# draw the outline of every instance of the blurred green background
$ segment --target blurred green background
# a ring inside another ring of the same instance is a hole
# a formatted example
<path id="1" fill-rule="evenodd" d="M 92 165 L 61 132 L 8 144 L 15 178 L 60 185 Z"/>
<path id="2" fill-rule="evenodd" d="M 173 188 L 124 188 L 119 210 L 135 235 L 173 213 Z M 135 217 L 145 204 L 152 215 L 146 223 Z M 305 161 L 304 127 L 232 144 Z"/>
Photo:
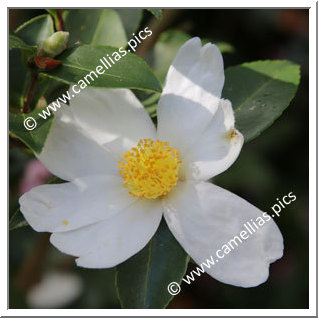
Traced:
<path id="1" fill-rule="evenodd" d="M 245 145 L 238 159 L 232 167 L 214 180 L 215 183 L 239 195 L 258 207 L 269 212 L 272 205 L 276 203 L 276 198 L 280 198 L 292 191 L 297 196 L 297 200 L 285 208 L 276 221 L 283 235 L 285 243 L 285 252 L 282 259 L 271 265 L 269 281 L 258 287 L 247 289 L 230 286 L 217 281 L 206 274 L 198 278 L 190 286 L 183 284 L 181 293 L 169 304 L 168 308 L 308 308 L 309 281 L 308 204 L 309 172 L 309 123 L 308 36 L 308 10 L 284 9 L 185 9 L 183 10 L 164 10 L 162 19 L 156 21 L 148 11 L 143 12 L 140 28 L 149 25 L 153 31 L 152 42 L 159 38 L 163 41 L 167 40 L 171 51 L 164 50 L 158 45 L 153 48 L 154 43 L 149 43 L 138 52 L 156 69 L 165 68 L 164 59 L 170 60 L 175 53 L 173 46 L 179 46 L 179 41 L 184 41 L 185 34 L 225 43 L 224 63 L 226 67 L 248 61 L 270 59 L 287 59 L 301 65 L 301 83 L 295 98 L 277 121 L 259 137 Z M 10 252 L 9 265 L 10 285 L 9 308 L 31 308 L 28 298 L 32 286 L 49 272 L 59 270 L 75 274 L 82 283 L 82 287 L 78 297 L 66 305 L 66 308 L 120 308 L 114 288 L 114 270 L 87 270 L 76 267 L 73 258 L 60 253 L 48 243 L 48 235 L 35 232 L 27 226 L 10 232 L 9 243 Z M 37 179 L 39 184 L 49 178 L 44 170 L 34 176 L 29 164 L 35 157 L 23 148 L 11 145 L 9 155 L 10 165 L 9 169 L 10 215 L 18 208 L 18 198 L 32 180 Z M 44 13 L 45 10 L 23 10 L 9 10 L 10 23 L 8 27 L 12 30 L 32 17 Z M 190 262 L 188 272 L 196 267 Z M 154 59 L 159 54 L 162 61 Z M 179 30 L 172 34 L 170 30 Z"/>

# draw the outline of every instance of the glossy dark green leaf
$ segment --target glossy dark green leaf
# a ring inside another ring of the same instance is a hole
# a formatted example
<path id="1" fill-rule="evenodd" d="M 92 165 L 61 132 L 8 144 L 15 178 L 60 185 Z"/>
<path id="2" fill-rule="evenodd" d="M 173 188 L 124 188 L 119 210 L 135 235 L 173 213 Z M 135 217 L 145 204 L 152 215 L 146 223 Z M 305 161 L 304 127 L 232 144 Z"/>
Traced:
<path id="1" fill-rule="evenodd" d="M 52 15 L 53 18 L 58 18 L 58 16 L 57 9 L 46 9 L 47 12 Z"/>
<path id="2" fill-rule="evenodd" d="M 215 43 L 218 47 L 222 54 L 227 53 L 234 53 L 235 51 L 235 47 L 230 44 L 226 42 L 220 41 L 222 42 L 218 41 L 215 41 L 207 40 L 207 42 Z"/>
<path id="3" fill-rule="evenodd" d="M 61 81 L 67 84 L 78 84 L 79 80 L 84 80 L 87 85 L 88 82 L 90 87 L 107 88 L 131 88 L 143 90 L 157 91 L 161 92 L 161 86 L 159 82 L 148 65 L 140 58 L 133 54 L 126 52 L 125 57 L 123 53 L 119 54 L 118 49 L 107 46 L 99 46 L 83 45 L 67 49 L 63 54 L 59 56 L 59 60 L 62 60 L 62 64 L 54 70 L 42 73 L 54 79 Z M 115 64 L 110 63 L 110 58 L 117 54 L 120 57 Z M 105 73 L 99 75 L 95 68 L 100 65 Z M 102 65 L 101 59 L 107 66 L 105 58 L 112 66 L 107 69 Z"/>
<path id="4" fill-rule="evenodd" d="M 125 262 L 117 266 L 116 285 L 117 290 L 120 301 L 123 308 L 165 308 L 173 297 L 167 290 L 167 286 L 172 282 L 180 283 L 186 271 L 189 258 L 179 244 L 175 239 L 163 219 L 157 232 L 145 248 L 137 254 Z"/>
<path id="5" fill-rule="evenodd" d="M 58 177 L 55 176 L 53 177 L 49 180 L 48 180 L 46 184 L 58 184 L 68 182 Z"/>
<path id="6" fill-rule="evenodd" d="M 154 119 L 154 123 L 156 124 L 157 110 L 158 102 L 160 98 L 161 94 L 159 93 L 152 93 L 148 98 L 141 100 L 141 101 L 149 115 L 150 115 L 150 117 Z"/>
<path id="7" fill-rule="evenodd" d="M 160 97 L 160 93 L 155 93 L 153 94 L 152 94 L 147 98 L 142 101 L 142 104 L 146 107 L 152 106 L 153 104 L 157 103 Z"/>
<path id="8" fill-rule="evenodd" d="M 222 96 L 230 100 L 235 111 L 236 127 L 244 136 L 246 142 L 251 140 L 259 135 L 275 121 L 289 104 L 295 95 L 300 81 L 300 67 L 292 62 L 284 60 L 276 60 L 272 61 L 259 61 L 243 64 L 233 67 L 227 69 L 225 75 L 225 84 Z"/>
<path id="9" fill-rule="evenodd" d="M 50 15 L 46 14 L 44 15 L 38 16 L 26 22 L 18 28 L 14 33 L 20 38 L 27 44 L 33 46 L 38 45 L 47 38 L 54 33 L 54 28 L 53 21 Z"/>
<path id="10" fill-rule="evenodd" d="M 40 153 L 44 145 L 52 124 L 53 116 L 46 119 L 41 118 L 38 114 L 42 109 L 36 108 L 31 112 L 26 114 L 20 113 L 9 113 L 9 129 L 10 135 L 17 138 L 27 145 L 28 147 L 36 153 Z M 25 125 L 27 125 L 29 128 L 35 125 L 35 129 L 31 130 L 26 129 Z"/>
<path id="11" fill-rule="evenodd" d="M 30 73 L 25 67 L 22 62 L 22 54 L 23 52 L 18 49 L 10 49 L 9 53 L 9 105 L 10 109 L 16 112 L 20 112 L 22 110 L 25 97 L 30 84 Z M 33 109 L 37 103 L 40 97 L 43 96 L 44 92 L 47 87 L 46 78 L 39 78 L 38 83 L 35 90 L 30 103 L 30 108 Z"/>
<path id="12" fill-rule="evenodd" d="M 24 67 L 22 63 L 22 55 L 20 50 L 16 49 L 11 49 L 9 52 L 9 104 L 10 108 L 17 110 L 15 111 L 19 111 L 22 109 L 24 97 L 28 87 L 29 80 L 29 76 L 28 72 Z"/>
<path id="13" fill-rule="evenodd" d="M 13 49 L 15 48 L 27 51 L 34 53 L 36 51 L 36 47 L 34 46 L 30 46 L 24 43 L 23 40 L 14 35 L 9 35 L 9 49 Z"/>
<path id="14" fill-rule="evenodd" d="M 46 9 L 47 12 L 51 15 L 54 20 L 56 30 L 58 30 L 59 21 L 58 16 L 57 9 Z"/>
<path id="15" fill-rule="evenodd" d="M 48 88 L 45 93 L 44 96 L 47 103 L 47 105 L 48 105 L 54 101 L 55 101 L 64 94 L 69 89 L 69 85 L 62 83 L 53 79 L 48 78 Z M 65 104 L 68 104 L 69 106 L 69 102 L 67 99 Z"/>
<path id="16" fill-rule="evenodd" d="M 15 213 L 12 216 L 9 221 L 9 229 L 10 231 L 13 230 L 23 227 L 28 226 L 28 224 L 24 218 L 20 210 L 21 209 L 17 209 Z"/>
<path id="17" fill-rule="evenodd" d="M 135 33 L 138 29 L 141 22 L 142 16 L 142 10 L 140 9 L 116 9 L 116 11 L 119 15 L 120 17 L 125 30 L 126 34 L 128 40 L 134 37 L 133 33 Z"/>
<path id="18" fill-rule="evenodd" d="M 162 9 L 146 9 L 150 12 L 158 19 L 162 17 Z"/>
<path id="19" fill-rule="evenodd" d="M 66 18 L 65 25 L 65 29 L 70 32 L 70 38 L 69 43 L 73 44 L 78 41 L 84 44 L 101 45 L 105 45 L 117 47 L 125 47 L 127 43 L 127 40 L 124 26 L 119 15 L 115 10 L 109 9 L 71 9 Z"/>

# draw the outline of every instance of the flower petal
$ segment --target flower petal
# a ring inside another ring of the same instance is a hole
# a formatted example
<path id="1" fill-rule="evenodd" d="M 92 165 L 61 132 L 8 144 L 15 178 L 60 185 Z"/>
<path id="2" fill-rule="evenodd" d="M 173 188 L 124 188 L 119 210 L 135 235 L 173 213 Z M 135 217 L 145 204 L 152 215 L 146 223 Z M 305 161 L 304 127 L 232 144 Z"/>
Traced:
<path id="1" fill-rule="evenodd" d="M 147 244 L 158 228 L 162 215 L 162 209 L 161 202 L 157 200 L 140 199 L 125 210 L 120 212 L 108 219 L 92 225 L 72 231 L 66 232 L 55 233 L 51 235 L 51 243 L 64 253 L 79 257 L 76 261 L 78 266 L 90 268 L 107 268 L 115 266 L 126 260 L 141 250 Z"/>
<path id="2" fill-rule="evenodd" d="M 168 141 L 181 152 L 191 145 L 205 129 L 216 111 L 224 82 L 224 73 L 222 56 L 219 50 L 216 46 L 209 43 L 202 47 L 199 38 L 193 38 L 185 43 L 180 49 L 173 62 L 168 72 L 164 89 L 158 105 L 158 135 L 161 140 Z"/>
<path id="3" fill-rule="evenodd" d="M 236 286 L 247 287 L 257 286 L 267 280 L 269 273 L 269 264 L 282 257 L 283 253 L 283 238 L 276 224 L 268 215 L 264 215 L 260 210 L 241 198 L 228 191 L 209 183 L 181 182 L 176 190 L 164 201 L 164 216 L 171 231 L 185 250 L 195 261 L 199 266 L 208 259 L 214 258 L 215 264 L 209 267 L 203 266 L 206 272 L 219 281 Z M 247 237 L 244 234 L 245 240 L 240 237 L 241 231 L 249 232 L 243 225 L 254 221 L 259 227 Z M 225 245 L 229 246 L 231 241 L 232 250 L 226 255 L 225 251 Z M 240 238 L 240 243 L 236 237 L 237 244 L 231 240 L 236 236 Z M 223 257 L 217 258 L 217 250 L 222 250 L 218 254 Z"/>
<path id="4" fill-rule="evenodd" d="M 135 200 L 123 186 L 122 178 L 118 176 L 109 176 L 101 175 L 81 178 L 67 183 L 37 186 L 25 194 L 19 199 L 20 209 L 29 224 L 37 231 L 56 232 L 73 230 L 111 217 L 128 206 L 132 204 Z"/>
<path id="5" fill-rule="evenodd" d="M 131 91 L 127 89 L 85 89 L 79 94 L 71 105 L 75 117 L 77 121 L 89 135 L 92 138 L 116 155 L 118 159 L 130 148 L 136 146 L 139 140 L 143 138 L 156 138 L 156 131 L 154 125 L 144 107 Z"/>
<path id="6" fill-rule="evenodd" d="M 243 136 L 234 127 L 234 116 L 232 107 L 230 101 L 221 99 L 219 103 L 218 109 L 207 128 L 197 140 L 194 145 L 187 150 L 183 155 L 182 159 L 181 174 L 186 179 L 203 180 L 207 180 L 221 173 L 229 168 L 234 163 L 240 152 L 244 142 Z"/>
<path id="7" fill-rule="evenodd" d="M 63 179 L 69 181 L 81 177 L 96 174 L 117 174 L 117 159 L 111 155 L 109 151 L 101 146 L 88 135 L 76 122 L 69 106 L 62 104 L 61 108 L 55 113 L 55 117 L 49 134 L 42 152 L 36 157 L 43 163 L 47 169 L 55 175 Z"/>

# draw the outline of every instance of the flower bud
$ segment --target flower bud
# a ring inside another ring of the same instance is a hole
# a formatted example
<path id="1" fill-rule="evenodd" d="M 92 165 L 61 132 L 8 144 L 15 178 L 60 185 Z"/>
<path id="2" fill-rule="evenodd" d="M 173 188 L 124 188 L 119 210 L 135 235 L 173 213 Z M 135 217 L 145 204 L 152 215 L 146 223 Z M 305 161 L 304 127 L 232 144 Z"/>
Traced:
<path id="1" fill-rule="evenodd" d="M 42 56 L 46 56 L 55 57 L 66 49 L 69 37 L 69 32 L 59 31 L 57 32 L 56 32 L 46 39 L 43 42 L 40 46 L 38 51 L 38 55 Z"/>

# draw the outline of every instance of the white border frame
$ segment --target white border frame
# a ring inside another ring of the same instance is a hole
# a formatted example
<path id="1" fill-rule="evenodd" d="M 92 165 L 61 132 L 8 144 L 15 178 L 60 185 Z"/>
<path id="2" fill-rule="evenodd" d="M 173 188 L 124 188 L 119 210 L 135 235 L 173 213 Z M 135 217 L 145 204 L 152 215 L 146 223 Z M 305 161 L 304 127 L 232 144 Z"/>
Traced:
<path id="1" fill-rule="evenodd" d="M 309 179 L 309 215 L 310 219 L 309 228 L 309 309 L 183 309 L 155 309 L 151 310 L 139 309 L 23 309 L 7 309 L 8 293 L 7 289 L 8 271 L 7 262 L 2 259 L 0 275 L 2 283 L 0 293 L 0 316 L 7 316 L 80 316 L 150 316 L 164 316 L 168 315 L 177 316 L 265 316 L 316 316 L 316 15 L 317 5 L 315 1 L 293 1 L 271 0 L 259 2 L 243 0 L 238 2 L 229 0 L 217 1 L 208 1 L 196 0 L 197 8 L 265 8 L 309 8 L 309 81 L 309 166 L 310 170 Z M 158 8 L 186 8 L 184 1 L 178 1 L 164 0 L 151 2 L 139 0 L 132 3 L 137 7 Z M 5 6 L 1 8 L 1 18 L 2 24 L 1 43 L 7 43 L 7 34 L 8 16 L 7 7 L 25 7 L 26 2 L 22 0 L 6 1 Z M 0 235 L 1 239 L 1 255 L 8 255 L 8 240 L 7 233 L 8 225 L 7 214 L 3 210 Z M 8 128 L 7 116 L 0 117 L 0 126 L 3 131 L 0 138 L 1 146 L 8 145 Z M 59 0 L 54 1 L 54 7 L 77 7 L 80 2 Z M 8 190 L 6 178 L 3 177 L 1 185 L 1 202 L 8 202 L 7 197 Z M 1 52 L 2 70 L 7 70 L 8 51 L 3 48 Z M 52 7 L 42 1 L 29 0 L 27 4 L 31 7 Z M 112 3 L 114 7 L 131 7 L 132 2 L 118 0 Z M 106 3 L 102 1 L 90 0 L 90 7 L 104 7 Z M 8 100 L 8 87 L 1 85 L 3 100 Z M 8 158 L 5 166 L 3 155 L 1 161 L 2 170 L 8 166 Z M 192 8 L 193 2 L 189 2 L 187 8 Z"/>

